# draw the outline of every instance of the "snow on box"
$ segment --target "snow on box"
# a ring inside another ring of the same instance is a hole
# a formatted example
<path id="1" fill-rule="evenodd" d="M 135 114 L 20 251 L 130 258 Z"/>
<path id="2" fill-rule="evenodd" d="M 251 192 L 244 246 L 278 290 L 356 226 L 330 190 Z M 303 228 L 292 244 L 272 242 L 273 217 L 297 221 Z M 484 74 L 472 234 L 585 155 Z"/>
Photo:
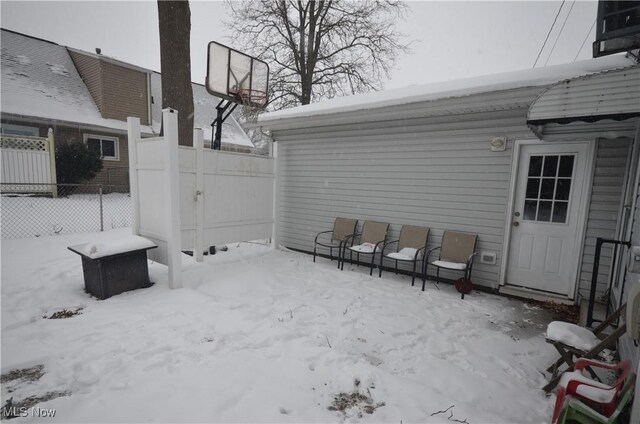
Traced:
<path id="1" fill-rule="evenodd" d="M 139 236 L 131 236 L 118 239 L 105 242 L 90 243 L 85 243 L 78 245 L 68 247 L 76 252 L 91 258 L 95 259 L 142 249 L 146 249 L 156 247 L 154 243 L 149 240 Z"/>
<path id="2" fill-rule="evenodd" d="M 395 106 L 406 104 L 472 95 L 487 92 L 520 88 L 549 85 L 566 79 L 617 68 L 623 68 L 633 65 L 633 61 L 621 55 L 613 55 L 605 57 L 566 64 L 475 77 L 457 80 L 410 86 L 402 88 L 361 94 L 338 98 L 260 115 L 258 122 L 263 124 L 286 119 L 333 114 Z"/>

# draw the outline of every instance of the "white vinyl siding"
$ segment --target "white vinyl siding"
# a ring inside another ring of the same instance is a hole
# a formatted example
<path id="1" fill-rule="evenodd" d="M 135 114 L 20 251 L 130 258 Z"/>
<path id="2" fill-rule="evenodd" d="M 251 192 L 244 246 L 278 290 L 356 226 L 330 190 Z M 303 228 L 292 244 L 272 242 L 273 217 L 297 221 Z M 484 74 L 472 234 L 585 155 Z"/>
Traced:
<path id="1" fill-rule="evenodd" d="M 579 295 L 588 302 L 591 283 L 595 249 L 597 238 L 615 239 L 617 226 L 620 213 L 625 173 L 631 152 L 630 148 L 631 144 L 630 139 L 619 139 L 615 140 L 598 140 L 595 168 L 594 172 L 585 238 L 579 285 Z M 601 300 L 609 286 L 610 270 L 613 249 L 611 244 L 605 244 L 602 249 L 599 270 L 596 300 Z"/>
<path id="2" fill-rule="evenodd" d="M 275 137 L 278 141 L 280 202 L 278 208 L 281 243 L 288 247 L 306 251 L 313 250 L 313 238 L 317 232 L 330 229 L 336 216 L 358 218 L 360 227 L 365 219 L 391 222 L 391 239 L 397 238 L 402 224 L 426 226 L 432 229 L 428 242 L 431 247 L 439 245 L 444 229 L 475 233 L 479 235 L 477 251 L 497 252 L 496 265 L 485 265 L 476 260 L 472 276 L 474 283 L 494 288 L 498 287 L 500 264 L 502 258 L 506 205 L 508 196 L 513 140 L 535 138 L 525 125 L 527 108 L 494 112 L 474 113 L 462 115 L 304 129 L 276 132 Z M 491 138 L 505 135 L 509 140 L 505 152 L 492 152 L 490 146 Z M 444 278 L 459 278 L 458 274 L 443 273 Z"/>

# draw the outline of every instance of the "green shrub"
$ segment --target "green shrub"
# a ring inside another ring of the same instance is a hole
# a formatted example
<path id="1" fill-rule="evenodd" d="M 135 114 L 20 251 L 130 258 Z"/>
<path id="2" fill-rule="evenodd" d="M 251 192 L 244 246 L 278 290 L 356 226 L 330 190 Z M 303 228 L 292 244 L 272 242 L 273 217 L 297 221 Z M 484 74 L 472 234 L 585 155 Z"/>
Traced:
<path id="1" fill-rule="evenodd" d="M 56 159 L 56 170 L 57 182 L 60 184 L 74 184 L 94 178 L 103 166 L 101 157 L 99 152 L 91 152 L 84 143 L 71 143 L 62 145 L 56 147 L 55 155 Z"/>

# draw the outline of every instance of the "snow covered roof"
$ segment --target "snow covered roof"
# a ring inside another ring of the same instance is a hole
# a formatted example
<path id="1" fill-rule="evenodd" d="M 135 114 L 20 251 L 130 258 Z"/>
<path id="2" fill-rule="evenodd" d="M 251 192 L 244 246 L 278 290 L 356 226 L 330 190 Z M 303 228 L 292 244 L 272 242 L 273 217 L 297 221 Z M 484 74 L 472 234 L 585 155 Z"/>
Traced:
<path id="1" fill-rule="evenodd" d="M 103 118 L 88 89 L 78 72 L 66 47 L 44 40 L 2 29 L 1 49 L 2 53 L 0 94 L 1 98 L 0 109 L 3 114 L 7 114 L 108 128 L 123 131 L 127 129 L 126 121 Z M 70 49 L 77 52 L 116 64 L 151 74 L 151 92 L 156 101 L 151 105 L 152 113 L 152 126 L 141 126 L 142 133 L 159 135 L 161 115 L 161 78 L 159 73 L 101 55 Z M 192 83 L 195 109 L 194 126 L 203 128 L 206 140 L 211 140 L 211 123 L 216 115 L 215 107 L 220 99 L 209 94 L 202 85 Z M 223 143 L 255 147 L 234 117 L 230 116 L 224 124 L 222 139 Z"/>
<path id="2" fill-rule="evenodd" d="M 212 131 L 211 124 L 214 120 L 217 114 L 216 107 L 220 99 L 208 93 L 203 85 L 192 83 L 194 103 L 194 126 L 204 129 L 204 140 L 212 141 Z M 222 138 L 222 142 L 232 144 L 243 146 L 254 147 L 248 136 L 232 115 L 223 123 Z M 162 97 L 161 86 L 161 75 L 154 71 L 151 75 L 151 90 L 154 101 L 152 105 L 152 126 L 155 131 L 159 133 L 162 114 L 162 108 L 161 101 Z"/>
<path id="3" fill-rule="evenodd" d="M 361 94 L 333 99 L 316 103 L 264 114 L 259 117 L 258 124 L 265 124 L 266 128 L 273 124 L 295 118 L 304 118 L 381 108 L 451 98 L 461 97 L 475 94 L 529 87 L 546 86 L 566 79 L 613 69 L 623 68 L 633 65 L 633 61 L 621 55 L 613 55 L 605 57 L 560 65 L 481 76 L 471 78 L 413 86 L 384 91 Z"/>
<path id="4" fill-rule="evenodd" d="M 102 117 L 87 88 L 76 69 L 66 48 L 58 44 L 8 31 L 3 29 L 1 44 L 1 94 L 0 109 L 2 113 L 110 128 L 120 130 L 127 130 L 126 122 Z M 141 131 L 150 133 L 152 128 L 144 126 Z"/>

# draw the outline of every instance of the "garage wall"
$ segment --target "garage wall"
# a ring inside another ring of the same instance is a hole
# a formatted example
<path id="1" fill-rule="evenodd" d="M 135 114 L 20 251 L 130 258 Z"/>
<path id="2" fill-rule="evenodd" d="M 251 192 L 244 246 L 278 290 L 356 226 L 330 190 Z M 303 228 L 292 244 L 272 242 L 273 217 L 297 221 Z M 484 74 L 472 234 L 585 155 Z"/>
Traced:
<path id="1" fill-rule="evenodd" d="M 498 260 L 494 266 L 475 262 L 473 274 L 474 283 L 493 288 L 498 288 L 512 157 L 513 139 L 534 139 L 525 122 L 527 108 L 441 117 L 299 129 L 294 131 L 278 131 L 274 135 L 278 142 L 279 214 L 279 231 L 282 245 L 311 252 L 315 233 L 330 229 L 336 216 L 358 218 L 361 222 L 368 219 L 392 223 L 391 237 L 396 239 L 403 224 L 431 227 L 429 246 L 439 246 L 444 229 L 475 233 L 479 234 L 478 251 L 495 251 Z M 509 139 L 506 152 L 492 152 L 489 145 L 491 138 L 505 135 Z M 443 274 L 447 278 L 459 278 L 458 274 Z"/>

